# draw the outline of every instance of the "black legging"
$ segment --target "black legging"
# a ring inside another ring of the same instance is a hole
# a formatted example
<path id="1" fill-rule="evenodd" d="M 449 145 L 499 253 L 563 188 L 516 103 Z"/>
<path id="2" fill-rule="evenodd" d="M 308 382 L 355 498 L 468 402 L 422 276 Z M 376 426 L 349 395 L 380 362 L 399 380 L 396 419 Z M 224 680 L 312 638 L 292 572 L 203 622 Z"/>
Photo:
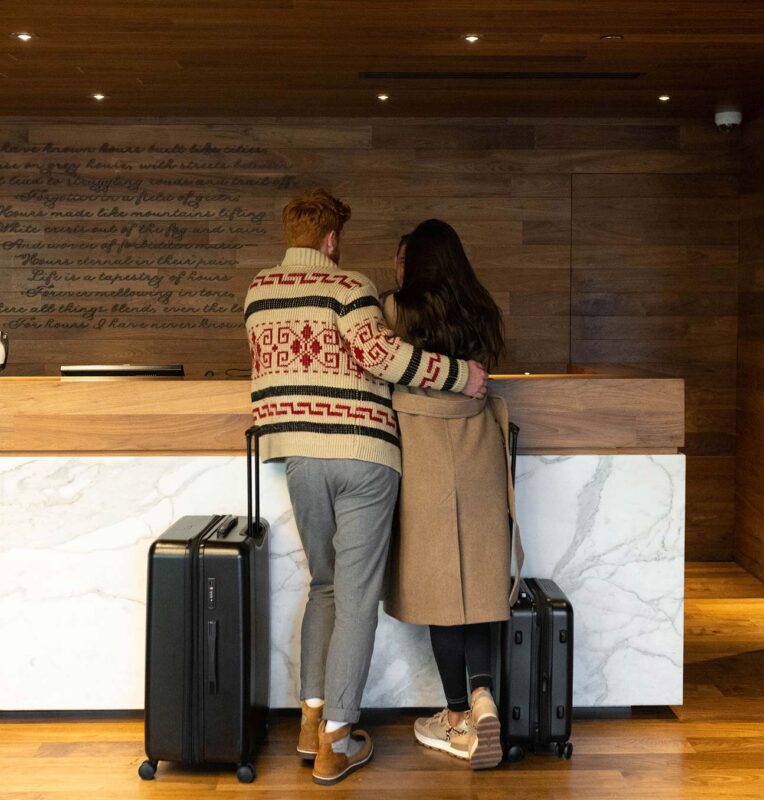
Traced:
<path id="1" fill-rule="evenodd" d="M 470 707 L 470 692 L 479 687 L 493 688 L 491 669 L 491 627 L 489 622 L 476 624 L 449 626 L 430 626 L 430 634 L 433 650 L 445 693 L 449 710 L 456 712 L 467 711 Z M 469 690 L 467 680 L 467 672 L 469 672 Z"/>

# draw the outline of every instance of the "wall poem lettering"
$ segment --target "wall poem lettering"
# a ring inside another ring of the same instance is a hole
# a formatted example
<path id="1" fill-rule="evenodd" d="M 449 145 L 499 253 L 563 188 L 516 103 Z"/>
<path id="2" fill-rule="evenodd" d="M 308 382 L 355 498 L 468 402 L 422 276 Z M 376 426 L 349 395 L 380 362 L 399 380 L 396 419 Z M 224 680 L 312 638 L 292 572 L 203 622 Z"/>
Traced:
<path id="1" fill-rule="evenodd" d="M 278 256 L 278 210 L 284 197 L 297 183 L 284 156 L 248 140 L 247 131 L 236 127 L 211 132 L 208 126 L 189 128 L 126 126 L 8 126 L 0 137 L 0 325 L 14 337 L 13 363 L 19 372 L 55 373 L 62 362 L 183 361 L 189 373 L 242 374 L 246 369 L 246 349 L 242 344 L 242 299 L 252 273 Z M 181 354 L 174 336 L 184 337 Z M 39 342 L 37 353 L 26 348 Z M 87 130 L 86 143 L 78 134 Z"/>
<path id="2" fill-rule="evenodd" d="M 570 272 L 570 178 L 537 166 L 528 127 L 444 119 L 424 128 L 410 122 L 398 131 L 379 120 L 261 122 L 254 124 L 96 121 L 15 123 L 11 120 L 0 126 L 0 326 L 12 336 L 12 357 L 7 374 L 56 374 L 63 363 L 183 362 L 188 376 L 240 377 L 248 373 L 248 352 L 242 323 L 243 299 L 249 282 L 258 269 L 276 263 L 283 253 L 281 208 L 297 190 L 323 184 L 350 203 L 354 214 L 343 240 L 343 265 L 369 274 L 381 291 L 393 286 L 393 257 L 399 236 L 430 216 L 444 218 L 457 227 L 480 275 L 507 316 L 510 310 L 510 285 L 519 317 L 507 330 L 508 353 L 504 368 L 561 370 L 568 359 Z M 533 307 L 520 301 L 533 295 Z"/>
<path id="3" fill-rule="evenodd" d="M 57 375 L 61 364 L 181 362 L 190 377 L 245 377 L 249 366 L 241 309 L 247 286 L 257 270 L 278 262 L 284 253 L 280 217 L 285 201 L 299 189 L 323 184 L 352 206 L 352 217 L 342 240 L 342 265 L 367 273 L 381 291 L 393 287 L 393 256 L 399 237 L 427 218 L 442 218 L 456 227 L 476 271 L 504 313 L 507 353 L 497 372 L 560 372 L 569 363 L 618 364 L 683 378 L 687 389 L 687 557 L 728 560 L 733 517 L 736 398 L 740 143 L 737 133 L 722 137 L 711 122 L 656 120 L 536 119 L 396 119 L 117 120 L 91 119 L 5 120 L 0 124 L 0 327 L 11 336 L 8 375 Z"/>

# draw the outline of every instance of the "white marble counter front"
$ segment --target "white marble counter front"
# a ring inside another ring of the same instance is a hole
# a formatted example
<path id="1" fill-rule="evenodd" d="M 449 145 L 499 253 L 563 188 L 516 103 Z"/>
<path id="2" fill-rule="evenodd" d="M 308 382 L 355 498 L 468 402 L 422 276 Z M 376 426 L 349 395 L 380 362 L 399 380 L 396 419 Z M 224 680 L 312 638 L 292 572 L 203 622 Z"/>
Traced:
<path id="1" fill-rule="evenodd" d="M 143 695 L 146 556 L 149 544 L 180 515 L 246 512 L 243 456 L 53 457 L 0 457 L 0 640 L 5 644 L 0 662 L 0 710 L 107 709 L 142 708 Z M 578 706 L 674 705 L 682 702 L 684 519 L 684 455 L 523 456 L 518 463 L 518 510 L 526 554 L 526 575 L 554 578 L 569 595 L 575 612 L 574 704 Z M 299 629 L 306 592 L 306 566 L 294 524 L 281 465 L 267 465 L 262 469 L 264 513 L 272 523 L 272 707 L 297 706 Z M 444 702 L 425 629 L 401 624 L 382 614 L 364 703 L 369 707 L 438 706 Z"/>

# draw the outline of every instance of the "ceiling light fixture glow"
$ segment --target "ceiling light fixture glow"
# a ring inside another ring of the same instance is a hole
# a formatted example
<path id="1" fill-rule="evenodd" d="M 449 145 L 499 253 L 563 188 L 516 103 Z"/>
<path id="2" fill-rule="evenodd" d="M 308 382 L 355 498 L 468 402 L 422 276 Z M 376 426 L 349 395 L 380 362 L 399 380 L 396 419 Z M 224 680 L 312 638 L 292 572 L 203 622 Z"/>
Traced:
<path id="1" fill-rule="evenodd" d="M 463 37 L 467 42 L 471 43 L 475 43 L 480 40 L 480 36 L 476 34 L 468 34 Z"/>
<path id="2" fill-rule="evenodd" d="M 12 36 L 24 42 L 30 41 L 33 37 L 32 33 L 24 32 L 14 32 Z"/>
<path id="3" fill-rule="evenodd" d="M 389 95 L 383 93 L 377 95 L 377 99 L 382 102 L 384 102 L 388 100 L 389 99 Z"/>
<path id="4" fill-rule="evenodd" d="M 100 93 L 94 93 L 91 97 L 97 101 L 102 101 L 107 98 L 104 94 Z"/>
<path id="5" fill-rule="evenodd" d="M 669 101 L 670 100 L 670 96 L 665 94 L 658 96 L 659 101 L 664 102 L 664 103 Z"/>

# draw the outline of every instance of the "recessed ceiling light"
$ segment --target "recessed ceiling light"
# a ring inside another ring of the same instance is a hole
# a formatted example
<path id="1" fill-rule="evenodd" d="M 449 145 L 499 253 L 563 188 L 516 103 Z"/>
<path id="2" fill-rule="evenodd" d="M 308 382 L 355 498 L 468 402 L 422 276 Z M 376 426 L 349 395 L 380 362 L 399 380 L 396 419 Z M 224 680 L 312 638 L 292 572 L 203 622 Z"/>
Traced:
<path id="1" fill-rule="evenodd" d="M 380 101 L 384 102 L 388 100 L 389 99 L 389 95 L 383 93 L 377 95 L 377 99 Z"/>
<path id="2" fill-rule="evenodd" d="M 620 34 L 607 34 L 599 36 L 602 41 L 608 41 L 623 40 L 624 36 Z"/>
<path id="3" fill-rule="evenodd" d="M 479 35 L 475 34 L 468 34 L 463 37 L 467 42 L 472 43 L 479 41 L 480 37 Z"/>
<path id="4" fill-rule="evenodd" d="M 665 94 L 658 96 L 659 101 L 664 102 L 664 103 L 669 101 L 670 100 L 670 96 Z"/>
<path id="5" fill-rule="evenodd" d="M 97 101 L 101 101 L 107 98 L 106 97 L 105 95 L 101 93 L 94 93 L 91 97 Z"/>
<path id="6" fill-rule="evenodd" d="M 32 33 L 24 32 L 16 32 L 12 34 L 12 36 L 24 42 L 30 41 L 33 37 Z"/>

